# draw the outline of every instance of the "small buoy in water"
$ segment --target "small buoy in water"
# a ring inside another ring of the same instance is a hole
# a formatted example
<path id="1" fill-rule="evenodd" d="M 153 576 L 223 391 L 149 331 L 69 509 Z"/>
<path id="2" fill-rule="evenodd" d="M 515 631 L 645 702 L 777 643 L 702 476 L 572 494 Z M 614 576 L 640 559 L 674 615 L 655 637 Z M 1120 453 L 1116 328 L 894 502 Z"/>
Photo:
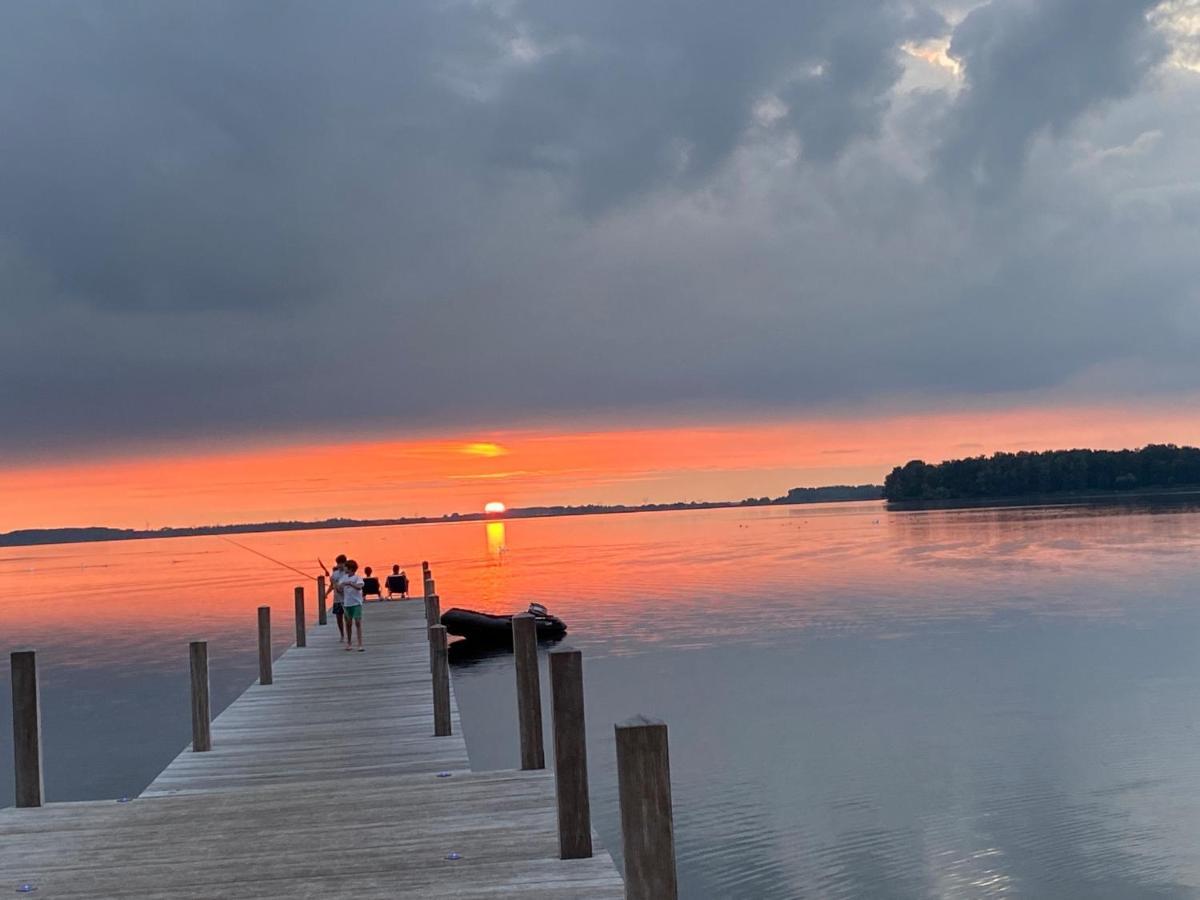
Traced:
<path id="1" fill-rule="evenodd" d="M 131 798 L 125 794 L 116 801 L 119 803 L 126 803 L 130 802 Z"/>
<path id="2" fill-rule="evenodd" d="M 460 853 L 455 852 L 450 852 L 446 857 L 447 860 L 458 860 L 462 858 Z"/>
<path id="3" fill-rule="evenodd" d="M 16 892 L 23 893 L 31 893 L 36 890 L 36 886 L 30 883 L 22 883 L 16 888 Z"/>
<path id="4" fill-rule="evenodd" d="M 452 776 L 452 773 L 448 771 L 445 771 L 437 773 L 436 777 L 441 778 L 447 778 Z"/>

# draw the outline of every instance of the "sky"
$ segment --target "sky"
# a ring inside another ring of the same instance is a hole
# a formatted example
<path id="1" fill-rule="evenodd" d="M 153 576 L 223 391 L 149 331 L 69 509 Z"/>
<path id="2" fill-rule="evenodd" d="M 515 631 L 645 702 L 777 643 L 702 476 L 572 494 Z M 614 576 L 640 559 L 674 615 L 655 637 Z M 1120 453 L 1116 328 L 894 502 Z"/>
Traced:
<path id="1" fill-rule="evenodd" d="M 879 480 L 894 464 L 1005 449 L 1195 441 L 1200 378 L 1200 0 L 930 0 L 750 0 L 737 4 L 675 0 L 412 0 L 408 2 L 13 2 L 0 3 L 0 410 L 0 529 L 65 524 L 192 524 L 214 520 L 465 512 L 486 498 L 521 503 L 634 502 L 776 494 L 800 484 Z M 489 459 L 459 449 L 490 441 L 508 452 Z"/>

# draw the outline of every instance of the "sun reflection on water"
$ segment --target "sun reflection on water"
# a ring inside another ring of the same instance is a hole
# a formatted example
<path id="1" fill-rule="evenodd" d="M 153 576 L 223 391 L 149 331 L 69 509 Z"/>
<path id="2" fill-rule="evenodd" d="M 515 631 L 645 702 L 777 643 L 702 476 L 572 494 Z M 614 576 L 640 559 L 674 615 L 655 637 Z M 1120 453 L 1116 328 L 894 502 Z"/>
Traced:
<path id="1" fill-rule="evenodd" d="M 486 522 L 486 534 L 489 557 L 498 562 L 502 562 L 506 547 L 505 524 L 501 521 Z"/>

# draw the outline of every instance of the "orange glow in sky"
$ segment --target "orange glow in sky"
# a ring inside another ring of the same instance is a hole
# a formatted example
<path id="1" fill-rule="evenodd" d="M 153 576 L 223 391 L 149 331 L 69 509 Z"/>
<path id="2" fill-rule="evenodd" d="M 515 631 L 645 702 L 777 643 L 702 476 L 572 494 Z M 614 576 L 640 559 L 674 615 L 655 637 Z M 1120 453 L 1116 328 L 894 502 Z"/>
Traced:
<path id="1" fill-rule="evenodd" d="M 492 458 L 502 456 L 507 454 L 509 450 L 498 444 L 490 442 L 474 442 L 468 444 L 461 448 L 461 452 L 470 455 Z"/>
<path id="2" fill-rule="evenodd" d="M 1153 441 L 1200 445 L 1200 421 L 1178 409 L 1081 407 L 830 418 L 597 431 L 531 430 L 414 440 L 383 440 L 234 449 L 222 453 L 173 451 L 150 456 L 0 467 L 0 530 L 94 524 L 133 528 L 346 517 L 381 518 L 477 511 L 502 492 L 509 507 L 562 504 L 664 502 L 783 495 L 790 487 L 880 481 L 891 468 L 916 457 L 930 461 L 1008 450 L 1082 447 L 1105 448 L 1137 447 Z"/>

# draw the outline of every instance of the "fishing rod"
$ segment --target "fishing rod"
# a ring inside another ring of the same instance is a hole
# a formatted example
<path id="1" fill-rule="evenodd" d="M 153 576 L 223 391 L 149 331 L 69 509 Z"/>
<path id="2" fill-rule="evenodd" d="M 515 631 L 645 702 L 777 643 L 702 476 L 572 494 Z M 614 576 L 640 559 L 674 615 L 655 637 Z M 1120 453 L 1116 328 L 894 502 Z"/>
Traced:
<path id="1" fill-rule="evenodd" d="M 288 564 L 243 544 L 237 542 L 227 537 L 222 536 L 222 539 L 231 544 L 242 549 L 255 554 L 261 557 L 286 568 L 294 572 L 307 578 L 311 578 L 315 577 Z"/>

